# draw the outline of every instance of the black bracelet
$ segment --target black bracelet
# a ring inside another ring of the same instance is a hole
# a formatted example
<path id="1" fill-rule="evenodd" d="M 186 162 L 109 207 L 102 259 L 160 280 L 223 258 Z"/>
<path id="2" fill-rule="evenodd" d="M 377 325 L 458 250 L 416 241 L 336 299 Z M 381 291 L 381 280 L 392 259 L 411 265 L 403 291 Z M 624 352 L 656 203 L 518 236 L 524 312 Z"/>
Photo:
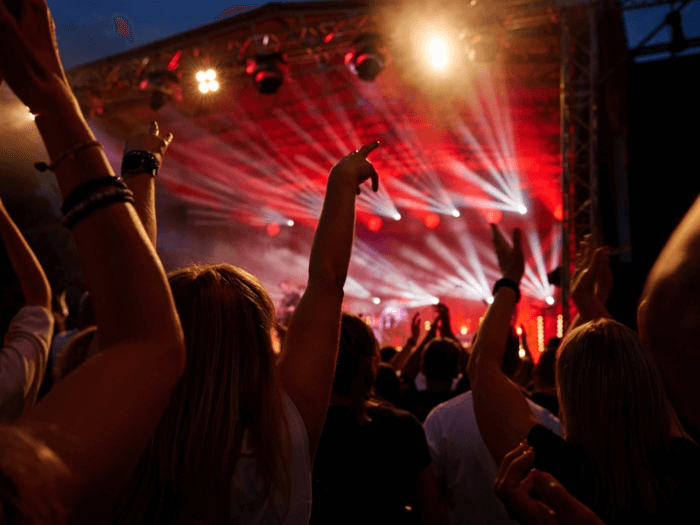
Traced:
<path id="1" fill-rule="evenodd" d="M 412 337 L 408 339 L 407 342 L 408 343 L 414 346 L 417 344 L 417 340 L 414 338 Z"/>
<path id="2" fill-rule="evenodd" d="M 154 154 L 144 150 L 132 150 L 125 153 L 122 160 L 121 173 L 123 179 L 125 175 L 130 175 L 142 173 L 147 173 L 154 177 L 158 176 L 159 165 L 158 161 Z"/>
<path id="3" fill-rule="evenodd" d="M 499 288 L 504 287 L 510 288 L 515 292 L 516 296 L 516 303 L 520 302 L 521 293 L 520 295 L 519 285 L 514 281 L 506 278 L 502 278 L 495 283 L 492 293 L 495 296 Z"/>
<path id="4" fill-rule="evenodd" d="M 73 208 L 63 217 L 63 225 L 71 231 L 77 223 L 85 218 L 98 209 L 115 203 L 124 202 L 129 202 L 134 205 L 133 193 L 127 189 L 120 189 L 112 188 L 100 193 L 96 193 L 88 197 Z"/>
<path id="5" fill-rule="evenodd" d="M 61 208 L 61 212 L 64 216 L 77 205 L 95 192 L 106 187 L 111 186 L 120 189 L 127 189 L 126 185 L 114 176 L 109 176 L 91 180 L 83 184 L 76 186 L 66 198 Z"/>

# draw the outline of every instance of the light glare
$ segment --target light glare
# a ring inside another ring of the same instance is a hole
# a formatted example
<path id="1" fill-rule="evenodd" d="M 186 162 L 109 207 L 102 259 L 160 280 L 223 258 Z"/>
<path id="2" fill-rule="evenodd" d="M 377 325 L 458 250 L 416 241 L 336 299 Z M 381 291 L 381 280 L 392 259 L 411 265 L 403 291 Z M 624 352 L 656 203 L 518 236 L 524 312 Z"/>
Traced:
<path id="1" fill-rule="evenodd" d="M 486 301 L 489 304 L 493 304 L 494 300 L 494 298 L 495 297 L 491 296 L 487 298 Z"/>
<path id="2" fill-rule="evenodd" d="M 437 70 L 442 70 L 448 65 L 449 59 L 449 48 L 447 43 L 443 37 L 432 37 L 428 43 L 428 57 L 433 68 Z"/>
<path id="3" fill-rule="evenodd" d="M 289 219 L 286 224 L 290 227 L 294 226 L 295 223 L 294 222 L 292 219 Z"/>
<path id="4" fill-rule="evenodd" d="M 518 208 L 518 212 L 523 215 L 527 214 L 528 210 L 526 206 L 522 205 L 519 205 Z"/>
<path id="5" fill-rule="evenodd" d="M 395 219 L 393 220 L 399 221 L 397 220 L 401 220 L 402 217 L 400 213 L 396 213 L 393 218 Z"/>
<path id="6" fill-rule="evenodd" d="M 208 93 L 210 89 L 209 84 L 205 82 L 203 82 L 199 84 L 199 88 L 200 92 L 204 93 Z"/>
<path id="7" fill-rule="evenodd" d="M 206 79 L 206 73 L 203 71 L 198 71 L 196 75 L 196 80 L 201 83 L 205 81 Z"/>
<path id="8" fill-rule="evenodd" d="M 545 300 L 548 305 L 552 305 L 555 303 L 555 299 L 551 296 L 547 296 Z"/>
<path id="9" fill-rule="evenodd" d="M 452 211 L 452 215 L 457 218 L 461 216 L 460 212 L 456 209 Z"/>
<path id="10" fill-rule="evenodd" d="M 219 87 L 219 83 L 217 81 L 213 80 L 209 82 L 209 89 L 212 91 L 217 91 Z"/>
<path id="11" fill-rule="evenodd" d="M 376 305 L 380 304 L 381 300 L 379 297 L 374 297 L 372 300 L 372 302 Z"/>
<path id="12" fill-rule="evenodd" d="M 215 80 L 217 75 L 216 76 L 216 72 L 212 69 L 210 69 L 206 71 L 205 76 L 207 80 Z"/>

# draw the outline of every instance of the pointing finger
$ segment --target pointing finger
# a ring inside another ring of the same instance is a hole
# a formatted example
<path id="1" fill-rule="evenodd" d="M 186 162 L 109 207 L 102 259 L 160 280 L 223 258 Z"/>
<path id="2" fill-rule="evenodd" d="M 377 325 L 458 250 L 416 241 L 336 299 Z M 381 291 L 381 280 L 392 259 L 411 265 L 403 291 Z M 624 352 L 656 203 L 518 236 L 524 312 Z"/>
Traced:
<path id="1" fill-rule="evenodd" d="M 159 132 L 159 130 L 157 122 L 153 121 L 152 121 L 149 126 L 148 134 L 152 134 L 157 136 Z"/>
<path id="2" fill-rule="evenodd" d="M 369 144 L 362 146 L 358 152 L 359 155 L 365 158 L 373 151 L 378 148 L 380 144 L 378 140 Z"/>

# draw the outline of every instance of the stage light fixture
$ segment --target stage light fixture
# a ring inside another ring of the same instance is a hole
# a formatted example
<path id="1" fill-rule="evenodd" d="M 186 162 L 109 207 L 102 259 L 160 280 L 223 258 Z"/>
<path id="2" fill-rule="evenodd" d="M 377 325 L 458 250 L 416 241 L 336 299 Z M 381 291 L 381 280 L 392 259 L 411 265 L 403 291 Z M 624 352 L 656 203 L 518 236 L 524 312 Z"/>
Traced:
<path id="1" fill-rule="evenodd" d="M 494 303 L 494 297 L 492 296 L 488 296 L 490 297 L 486 298 L 486 302 L 490 305 Z"/>
<path id="2" fill-rule="evenodd" d="M 460 212 L 456 209 L 455 208 L 452 212 L 452 216 L 456 218 L 459 218 L 461 216 Z"/>
<path id="3" fill-rule="evenodd" d="M 253 76 L 258 91 L 262 94 L 275 94 L 284 81 L 284 69 L 286 62 L 283 56 L 279 53 L 257 55 L 254 59 L 249 59 L 246 68 L 246 73 Z"/>
<path id="4" fill-rule="evenodd" d="M 380 49 L 380 39 L 379 35 L 371 34 L 369 35 L 364 35 L 355 40 L 352 50 L 345 55 L 345 63 L 348 68 L 352 72 L 362 80 L 369 82 L 374 81 L 384 68 L 386 60 L 384 52 Z"/>
<path id="5" fill-rule="evenodd" d="M 428 40 L 427 47 L 428 58 L 432 68 L 439 71 L 444 69 L 448 65 L 450 58 L 450 49 L 445 39 L 436 35 Z"/>
<path id="6" fill-rule="evenodd" d="M 286 225 L 290 227 L 294 226 L 295 222 L 291 219 L 289 219 L 288 221 L 287 219 Z"/>
<path id="7" fill-rule="evenodd" d="M 374 297 L 372 300 L 373 304 L 378 305 L 381 303 L 381 299 L 378 297 Z"/>
<path id="8" fill-rule="evenodd" d="M 210 69 L 206 71 L 200 71 L 194 76 L 199 83 L 199 88 L 200 92 L 204 94 L 217 91 L 220 87 L 219 83 L 216 79 L 217 75 L 213 69 Z"/>
<path id="9" fill-rule="evenodd" d="M 397 221 L 401 220 L 402 217 L 400 213 L 396 213 L 393 217 L 395 221 L 396 220 Z"/>
<path id="10" fill-rule="evenodd" d="M 552 305 L 556 302 L 555 301 L 554 297 L 550 296 L 548 296 L 545 298 L 545 302 L 549 305 L 551 306 Z"/>
<path id="11" fill-rule="evenodd" d="M 524 215 L 528 213 L 528 211 L 527 207 L 523 205 L 519 205 L 517 209 L 518 209 L 518 212 L 522 215 Z"/>

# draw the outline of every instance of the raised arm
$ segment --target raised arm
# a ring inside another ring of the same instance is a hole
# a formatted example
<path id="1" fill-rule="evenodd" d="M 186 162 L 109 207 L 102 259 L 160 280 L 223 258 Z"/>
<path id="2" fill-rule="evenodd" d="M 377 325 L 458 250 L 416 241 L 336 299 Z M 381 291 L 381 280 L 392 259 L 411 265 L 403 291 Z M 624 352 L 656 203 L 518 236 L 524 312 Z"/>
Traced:
<path id="1" fill-rule="evenodd" d="M 5 337 L 0 354 L 0 420 L 11 421 L 18 418 L 35 403 L 41 383 L 46 371 L 54 323 L 51 307 L 52 300 L 50 286 L 42 267 L 0 200 L 0 234 L 25 298 L 25 305 L 14 318 Z"/>
<path id="2" fill-rule="evenodd" d="M 324 422 L 333 382 L 338 347 L 341 312 L 344 293 L 343 289 L 347 275 L 354 236 L 356 195 L 360 192 L 358 185 L 371 177 L 373 190 L 378 191 L 378 176 L 366 156 L 380 145 L 376 142 L 365 146 L 341 159 L 331 170 L 322 211 L 315 235 L 310 256 L 308 285 L 290 321 L 281 356 L 278 363 L 284 389 L 298 409 L 306 426 L 313 458 Z"/>
<path id="3" fill-rule="evenodd" d="M 494 301 L 489 307 L 479 328 L 477 339 L 473 347 L 467 370 L 472 386 L 474 409 L 481 436 L 498 465 L 507 453 L 524 440 L 532 427 L 538 424 L 520 388 L 503 373 L 501 368 L 512 317 L 515 308 L 518 288 L 524 271 L 524 258 L 521 243 L 521 232 L 516 229 L 513 234 L 513 247 L 510 246 L 496 226 L 492 225 L 493 239 L 505 285 L 499 286 L 494 295 Z"/>
<path id="4" fill-rule="evenodd" d="M 34 253 L 9 215 L 1 199 L 0 201 L 0 233 L 11 263 L 19 281 L 27 306 L 41 306 L 51 311 L 52 302 L 51 289 L 47 278 L 41 266 Z"/>
<path id="5" fill-rule="evenodd" d="M 44 441 L 67 466 L 71 474 L 61 485 L 61 500 L 68 512 L 70 522 L 91 521 L 102 512 L 140 457 L 181 375 L 185 361 L 183 336 L 164 271 L 131 204 L 112 199 L 90 212 L 82 214 L 73 229 L 83 271 L 97 316 L 102 353 L 75 370 L 18 423 L 21 429 Z M 92 145 L 94 136 L 84 120 L 66 79 L 57 51 L 52 19 L 44 0 L 25 0 L 22 17 L 17 22 L 0 1 L 0 70 L 11 88 L 31 110 L 50 156 L 59 185 L 64 198 L 78 191 L 85 196 L 73 200 L 76 205 L 104 191 L 106 187 L 94 180 L 105 179 L 111 186 L 112 171 L 101 149 Z M 60 155 L 80 144 L 71 155 Z"/>
<path id="6" fill-rule="evenodd" d="M 129 138 L 125 145 L 122 163 L 122 178 L 134 195 L 134 207 L 151 243 L 155 248 L 157 237 L 157 226 L 155 206 L 155 180 L 158 171 L 162 165 L 165 153 L 173 138 L 172 132 L 163 137 L 159 137 L 159 130 L 157 122 L 151 122 L 147 133 L 139 133 Z"/>
<path id="7" fill-rule="evenodd" d="M 700 383 L 697 379 L 697 372 L 700 368 L 700 273 L 697 268 L 700 257 L 700 198 L 698 198 L 670 237 L 649 274 L 642 295 L 637 316 L 640 335 L 644 344 L 652 353 L 666 381 L 675 408 L 681 418 L 700 435 Z"/>
<path id="8" fill-rule="evenodd" d="M 411 335 L 402 348 L 401 351 L 394 355 L 389 364 L 395 371 L 400 371 L 403 367 L 410 356 L 417 343 L 417 340 L 420 334 L 420 313 L 416 312 L 413 316 L 411 322 Z"/>
<path id="9" fill-rule="evenodd" d="M 421 367 L 422 353 L 428 343 L 436 337 L 439 325 L 440 318 L 440 314 L 437 314 L 425 336 L 418 346 L 410 355 L 401 369 L 401 378 L 414 380 L 420 371 Z"/>

